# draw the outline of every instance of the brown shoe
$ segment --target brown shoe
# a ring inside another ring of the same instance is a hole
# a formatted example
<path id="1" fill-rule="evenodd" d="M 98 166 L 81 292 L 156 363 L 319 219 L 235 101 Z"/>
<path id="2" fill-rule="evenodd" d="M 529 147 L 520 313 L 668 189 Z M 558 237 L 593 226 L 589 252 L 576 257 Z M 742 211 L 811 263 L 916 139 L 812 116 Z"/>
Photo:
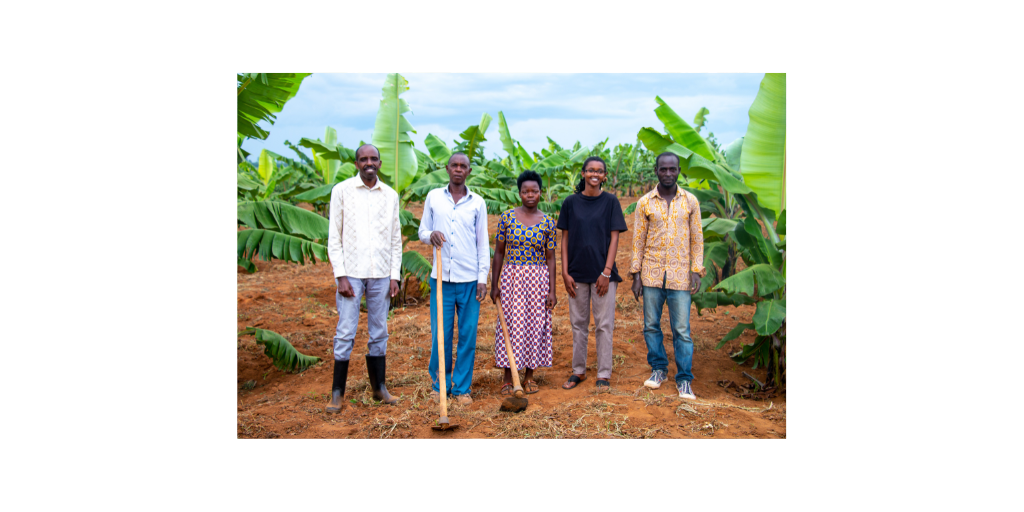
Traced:
<path id="1" fill-rule="evenodd" d="M 471 396 L 467 393 L 462 395 L 456 395 L 455 397 L 459 404 L 463 406 L 467 406 L 473 403 Z"/>

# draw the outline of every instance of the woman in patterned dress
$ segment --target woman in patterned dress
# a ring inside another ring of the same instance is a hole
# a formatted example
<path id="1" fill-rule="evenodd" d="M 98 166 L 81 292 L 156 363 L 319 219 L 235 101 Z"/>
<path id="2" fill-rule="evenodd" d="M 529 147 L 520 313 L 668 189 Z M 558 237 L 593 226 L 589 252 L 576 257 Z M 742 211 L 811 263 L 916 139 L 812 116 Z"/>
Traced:
<path id="1" fill-rule="evenodd" d="M 541 177 L 534 171 L 524 171 L 517 180 L 522 206 L 504 211 L 497 228 L 496 246 L 492 268 L 492 302 L 501 297 L 503 314 L 506 321 L 517 368 L 525 368 L 524 392 L 530 394 L 538 392 L 537 384 L 533 379 L 533 370 L 539 367 L 552 367 L 552 311 L 557 301 L 555 294 L 555 221 L 537 209 L 541 194 Z M 512 375 L 506 351 L 500 321 L 496 319 L 494 353 L 497 367 L 506 369 L 501 394 L 510 394 L 512 390 Z"/>

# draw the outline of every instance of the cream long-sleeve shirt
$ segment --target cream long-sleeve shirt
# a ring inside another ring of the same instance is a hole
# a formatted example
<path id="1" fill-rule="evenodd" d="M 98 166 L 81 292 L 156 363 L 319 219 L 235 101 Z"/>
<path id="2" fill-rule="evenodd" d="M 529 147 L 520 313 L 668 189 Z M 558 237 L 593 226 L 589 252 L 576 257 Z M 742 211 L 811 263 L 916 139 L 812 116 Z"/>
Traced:
<path id="1" fill-rule="evenodd" d="M 334 271 L 335 278 L 346 276 L 357 278 L 381 278 L 400 279 L 402 252 L 402 239 L 399 212 L 399 199 L 397 193 L 378 179 L 373 187 L 367 187 L 358 175 L 337 184 L 332 190 L 329 216 L 330 228 L 328 242 L 328 255 Z"/>

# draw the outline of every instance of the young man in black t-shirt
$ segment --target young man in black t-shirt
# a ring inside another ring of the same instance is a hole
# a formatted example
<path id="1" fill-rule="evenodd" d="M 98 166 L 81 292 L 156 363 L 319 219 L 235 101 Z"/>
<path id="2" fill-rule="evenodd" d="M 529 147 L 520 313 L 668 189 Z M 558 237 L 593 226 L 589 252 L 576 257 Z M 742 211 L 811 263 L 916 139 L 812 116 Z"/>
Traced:
<path id="1" fill-rule="evenodd" d="M 576 193 L 566 198 L 562 205 L 556 227 L 562 230 L 562 276 L 569 297 L 570 317 L 573 334 L 573 373 L 563 385 L 563 389 L 571 389 L 585 380 L 590 316 L 593 311 L 598 366 L 597 391 L 609 391 L 612 366 L 612 341 L 617 283 L 622 282 L 614 262 L 619 233 L 627 230 L 621 207 L 615 195 L 601 191 L 601 185 L 606 179 L 605 161 L 598 157 L 590 157 L 584 163 L 580 184 L 576 188 Z"/>

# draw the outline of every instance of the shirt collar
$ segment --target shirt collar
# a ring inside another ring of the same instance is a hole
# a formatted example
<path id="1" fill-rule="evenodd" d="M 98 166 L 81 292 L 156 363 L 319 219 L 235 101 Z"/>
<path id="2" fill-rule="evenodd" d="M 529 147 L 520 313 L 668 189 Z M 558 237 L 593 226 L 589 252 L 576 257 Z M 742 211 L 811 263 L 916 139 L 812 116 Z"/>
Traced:
<path id="1" fill-rule="evenodd" d="M 359 175 L 358 174 L 352 178 L 357 181 L 357 187 L 362 187 L 366 188 L 370 190 L 380 189 L 382 184 L 380 177 L 378 176 L 375 183 L 373 187 L 367 187 Z"/>
<path id="2" fill-rule="evenodd" d="M 446 184 L 443 188 L 445 195 L 450 198 L 452 197 L 451 194 L 449 187 L 449 184 Z M 467 184 L 466 187 L 466 199 L 470 198 L 473 194 L 470 188 Z"/>

